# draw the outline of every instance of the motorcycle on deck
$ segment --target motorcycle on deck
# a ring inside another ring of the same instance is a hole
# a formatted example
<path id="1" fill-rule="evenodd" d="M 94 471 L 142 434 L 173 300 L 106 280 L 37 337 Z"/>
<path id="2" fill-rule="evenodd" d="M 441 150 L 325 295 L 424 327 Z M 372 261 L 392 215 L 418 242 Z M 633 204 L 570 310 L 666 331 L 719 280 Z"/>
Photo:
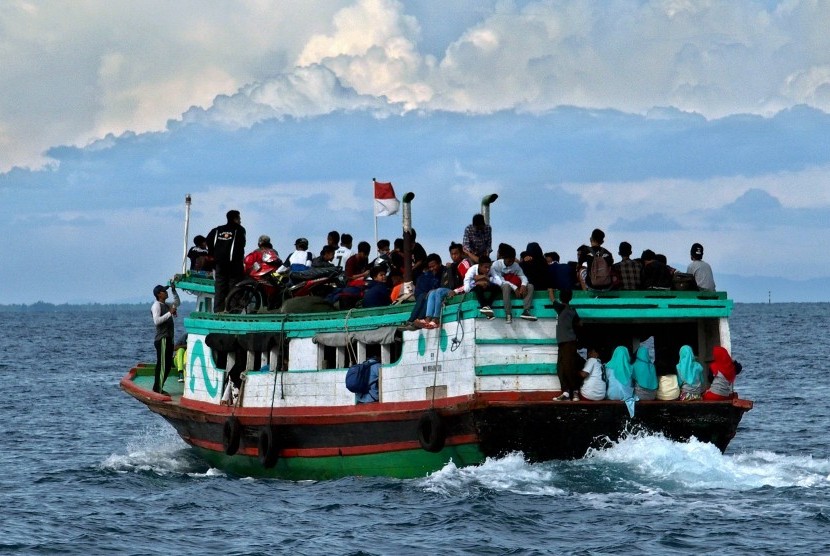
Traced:
<path id="1" fill-rule="evenodd" d="M 313 268 L 281 274 L 276 271 L 280 265 L 274 266 L 274 259 L 278 260 L 274 251 L 272 257 L 267 251 L 263 256 L 263 264 L 257 269 L 250 272 L 249 277 L 238 283 L 232 288 L 226 300 L 227 312 L 234 313 L 249 314 L 278 309 L 286 299 L 311 295 L 325 296 L 335 288 L 342 279 L 343 271 L 338 267 Z"/>

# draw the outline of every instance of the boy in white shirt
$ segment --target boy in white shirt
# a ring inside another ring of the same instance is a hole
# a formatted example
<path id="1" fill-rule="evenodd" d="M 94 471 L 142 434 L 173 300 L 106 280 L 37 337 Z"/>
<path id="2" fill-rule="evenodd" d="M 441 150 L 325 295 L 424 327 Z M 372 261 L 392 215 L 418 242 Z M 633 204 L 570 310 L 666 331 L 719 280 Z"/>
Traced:
<path id="1" fill-rule="evenodd" d="M 606 393 L 606 384 L 603 375 L 602 363 L 599 359 L 599 355 L 596 349 L 592 348 L 588 350 L 588 358 L 581 373 L 584 381 L 580 391 L 581 396 L 587 400 L 598 401 L 605 399 Z M 580 397 L 574 396 L 574 401 L 578 401 Z"/>
<path id="2" fill-rule="evenodd" d="M 295 251 L 290 254 L 285 260 L 282 265 L 276 272 L 281 273 L 302 271 L 311 267 L 311 263 L 313 258 L 311 253 L 307 251 L 308 247 L 308 240 L 305 238 L 298 238 L 295 243 Z"/>
<path id="3" fill-rule="evenodd" d="M 534 288 L 516 261 L 516 251 L 512 246 L 502 243 L 499 247 L 499 254 L 502 258 L 492 263 L 492 272 L 496 278 L 494 282 L 501 288 L 505 312 L 505 322 L 508 324 L 512 323 L 512 294 L 523 300 L 523 311 L 519 318 L 533 321 L 538 320 L 530 312 L 534 293 Z"/>
<path id="4" fill-rule="evenodd" d="M 479 263 L 469 268 L 465 275 L 462 286 L 450 291 L 447 296 L 448 300 L 456 294 L 468 293 L 472 291 L 476 296 L 479 303 L 481 313 L 489 320 L 494 318 L 491 306 L 493 301 L 500 291 L 500 286 L 496 284 L 497 278 L 492 270 L 492 262 L 487 255 L 482 255 L 479 259 Z"/>

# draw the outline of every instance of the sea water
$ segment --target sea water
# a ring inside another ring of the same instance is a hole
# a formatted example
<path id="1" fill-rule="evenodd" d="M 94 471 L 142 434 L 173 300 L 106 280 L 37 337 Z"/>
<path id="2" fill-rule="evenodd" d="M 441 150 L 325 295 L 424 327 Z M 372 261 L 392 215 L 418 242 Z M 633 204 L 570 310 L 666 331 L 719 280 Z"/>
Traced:
<path id="1" fill-rule="evenodd" d="M 741 396 L 755 401 L 725 455 L 701 442 L 677 443 L 658 435 L 636 433 L 576 461 L 529 464 L 519 452 L 460 469 L 451 463 L 427 477 L 409 480 L 354 477 L 328 481 L 257 480 L 228 476 L 199 460 L 162 419 L 119 390 L 118 381 L 136 361 L 154 361 L 153 328 L 148 304 L 146 309 L 5 314 L 0 329 L 3 447 L 0 453 L 0 552 L 31 554 L 639 554 L 830 554 L 830 443 L 828 437 L 830 386 L 830 304 L 736 305 L 732 320 L 733 354 L 745 367 L 736 384 Z"/>

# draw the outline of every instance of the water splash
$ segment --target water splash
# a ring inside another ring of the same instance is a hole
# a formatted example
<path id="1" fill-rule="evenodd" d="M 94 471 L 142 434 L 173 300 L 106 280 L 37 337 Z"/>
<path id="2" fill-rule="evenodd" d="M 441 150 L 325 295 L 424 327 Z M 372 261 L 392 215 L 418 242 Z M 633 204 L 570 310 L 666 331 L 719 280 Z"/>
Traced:
<path id="1" fill-rule="evenodd" d="M 126 454 L 111 454 L 99 465 L 99 469 L 123 473 L 152 473 L 159 476 L 176 475 L 185 475 L 193 477 L 225 476 L 222 472 L 212 468 L 205 468 L 204 464 L 190 452 L 189 448 L 168 425 L 146 426 L 127 438 Z"/>
<path id="2" fill-rule="evenodd" d="M 553 485 L 555 474 L 552 468 L 543 464 L 529 464 L 520 452 L 515 452 L 500 458 L 487 458 L 484 463 L 474 466 L 459 468 L 451 461 L 442 469 L 421 480 L 421 484 L 427 491 L 447 495 L 468 492 L 475 492 L 486 489 L 533 495 L 552 495 L 563 494 L 563 490 Z"/>
<path id="3" fill-rule="evenodd" d="M 665 504 L 674 493 L 705 493 L 715 490 L 746 491 L 759 488 L 818 487 L 830 488 L 830 460 L 803 456 L 784 455 L 763 451 L 724 456 L 714 445 L 693 439 L 688 442 L 678 442 L 667 439 L 663 435 L 644 432 L 631 432 L 602 449 L 590 450 L 582 460 L 529 463 L 519 451 L 500 458 L 488 458 L 482 465 L 459 468 L 452 462 L 419 482 L 426 491 L 444 495 L 476 495 L 485 490 L 544 496 L 578 495 L 589 498 L 597 496 L 604 504 L 619 496 L 625 499 L 635 492 L 643 503 Z"/>
<path id="4" fill-rule="evenodd" d="M 637 476 L 638 482 L 669 486 L 673 484 L 686 489 L 704 490 L 715 489 L 746 490 L 764 487 L 786 488 L 793 487 L 830 486 L 830 460 L 803 456 L 782 455 L 767 451 L 757 451 L 745 454 L 724 455 L 712 444 L 701 442 L 693 438 L 688 442 L 675 442 L 659 434 L 640 433 L 629 434 L 602 450 L 591 450 L 582 461 L 626 469 Z"/>

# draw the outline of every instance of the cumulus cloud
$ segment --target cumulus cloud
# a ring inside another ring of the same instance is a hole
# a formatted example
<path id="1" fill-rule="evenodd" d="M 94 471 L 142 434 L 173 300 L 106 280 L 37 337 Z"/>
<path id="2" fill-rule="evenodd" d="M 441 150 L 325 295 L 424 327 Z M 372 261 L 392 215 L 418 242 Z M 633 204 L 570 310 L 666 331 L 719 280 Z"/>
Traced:
<path id="1" fill-rule="evenodd" d="M 503 110 L 542 112 L 568 105 L 643 114 L 661 106 L 714 119 L 741 112 L 768 115 L 798 104 L 830 111 L 830 37 L 822 28 L 830 16 L 830 3 L 809 1 L 675 2 L 660 0 L 593 4 L 580 1 L 464 2 L 458 7 L 435 3 L 411 4 L 390 0 L 289 1 L 241 0 L 232 4 L 156 1 L 120 5 L 94 0 L 76 3 L 69 12 L 57 5 L 11 0 L 0 7 L 0 69 L 4 91 L 0 98 L 0 170 L 15 164 L 43 163 L 42 151 L 56 144 L 83 144 L 112 132 L 164 130 L 168 120 L 208 122 L 243 127 L 272 117 L 316 115 L 333 110 L 369 110 L 383 115 L 407 110 L 485 113 Z"/>
<path id="2" fill-rule="evenodd" d="M 71 10 L 60 4 L 10 0 L 0 3 L 0 147 L 0 171 L 14 165 L 37 165 L 44 162 L 42 152 L 59 143 L 80 145 L 110 133 L 119 134 L 125 131 L 164 130 L 167 120 L 177 118 L 191 106 L 209 106 L 217 95 L 235 93 L 242 86 L 290 70 L 307 39 L 325 28 L 326 21 L 347 3 L 337 0 L 313 3 L 300 0 L 216 2 L 150 0 L 138 3 L 116 3 L 94 0 L 73 2 Z"/>
<path id="3" fill-rule="evenodd" d="M 195 123 L 214 124 L 231 128 L 247 127 L 272 118 L 280 119 L 286 117 L 308 117 L 330 113 L 335 111 L 370 110 L 377 114 L 389 112 L 393 107 L 383 98 L 360 94 L 352 88 L 343 84 L 337 76 L 326 67 L 317 65 L 298 69 L 290 74 L 284 74 L 264 82 L 248 85 L 235 94 L 217 97 L 209 109 L 192 107 L 180 118 L 183 124 Z"/>

